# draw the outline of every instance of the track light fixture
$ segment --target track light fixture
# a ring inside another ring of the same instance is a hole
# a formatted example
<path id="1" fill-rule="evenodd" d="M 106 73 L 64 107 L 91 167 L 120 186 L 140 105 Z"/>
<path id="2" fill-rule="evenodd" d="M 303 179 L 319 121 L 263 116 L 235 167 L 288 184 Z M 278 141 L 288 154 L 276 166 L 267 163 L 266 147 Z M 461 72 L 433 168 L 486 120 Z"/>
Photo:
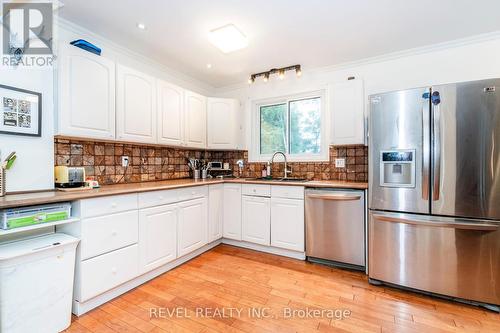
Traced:
<path id="1" fill-rule="evenodd" d="M 302 76 L 301 65 L 292 65 L 294 66 L 289 66 L 281 68 L 275 68 L 265 72 L 263 72 L 252 74 L 248 80 L 249 85 L 250 84 L 254 83 L 256 78 L 261 77 L 263 77 L 263 82 L 268 82 L 271 75 L 273 74 L 277 74 L 279 79 L 282 80 L 285 78 L 285 72 L 294 70 L 296 74 L 297 78 L 298 77 Z"/>

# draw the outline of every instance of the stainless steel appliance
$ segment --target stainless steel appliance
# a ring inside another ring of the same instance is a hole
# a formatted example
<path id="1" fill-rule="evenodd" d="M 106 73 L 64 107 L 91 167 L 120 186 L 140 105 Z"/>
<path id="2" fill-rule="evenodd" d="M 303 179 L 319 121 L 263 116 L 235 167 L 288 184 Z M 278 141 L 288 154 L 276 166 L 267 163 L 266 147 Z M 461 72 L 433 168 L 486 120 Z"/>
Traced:
<path id="1" fill-rule="evenodd" d="M 423 291 L 476 302 L 497 311 L 500 298 L 500 79 L 442 85 L 380 94 L 370 96 L 369 157 L 369 276 L 371 282 L 385 282 Z"/>
<path id="2" fill-rule="evenodd" d="M 365 264 L 365 196 L 363 190 L 341 190 L 307 189 L 305 193 L 306 243 L 306 254 L 307 260 L 364 270 Z"/>

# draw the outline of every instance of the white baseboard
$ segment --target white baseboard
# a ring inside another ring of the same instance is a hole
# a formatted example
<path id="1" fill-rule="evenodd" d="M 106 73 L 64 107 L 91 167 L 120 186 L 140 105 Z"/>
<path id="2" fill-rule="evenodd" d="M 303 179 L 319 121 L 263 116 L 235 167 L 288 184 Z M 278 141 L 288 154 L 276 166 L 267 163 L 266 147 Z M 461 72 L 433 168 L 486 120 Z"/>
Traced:
<path id="1" fill-rule="evenodd" d="M 113 299 L 138 286 L 172 269 L 182 264 L 207 251 L 220 244 L 221 240 L 219 239 L 200 248 L 191 253 L 184 256 L 133 279 L 87 301 L 83 303 L 81 303 L 75 300 L 73 302 L 72 311 L 76 316 L 80 316 L 89 311 Z"/>
<path id="2" fill-rule="evenodd" d="M 292 258 L 301 260 L 305 260 L 306 257 L 304 252 L 289 250 L 275 247 L 256 244 L 243 241 L 239 241 L 225 238 L 223 238 L 221 243 L 235 246 L 254 250 L 273 254 Z"/>

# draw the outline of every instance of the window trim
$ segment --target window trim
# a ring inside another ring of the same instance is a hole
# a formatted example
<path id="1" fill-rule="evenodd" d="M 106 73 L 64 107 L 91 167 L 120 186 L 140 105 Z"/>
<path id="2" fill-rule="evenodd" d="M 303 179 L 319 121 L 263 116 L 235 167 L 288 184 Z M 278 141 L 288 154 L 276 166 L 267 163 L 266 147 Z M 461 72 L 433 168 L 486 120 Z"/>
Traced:
<path id="1" fill-rule="evenodd" d="M 260 151 L 261 144 L 260 139 L 260 108 L 264 106 L 269 106 L 283 104 L 287 104 L 287 142 L 289 139 L 290 122 L 289 111 L 289 102 L 294 101 L 315 98 L 321 98 L 321 145 L 319 154 L 292 154 L 286 153 L 287 161 L 292 162 L 329 162 L 329 148 L 327 131 L 328 129 L 328 107 L 326 90 L 316 90 L 308 92 L 284 96 L 253 101 L 251 111 L 251 142 L 248 158 L 249 162 L 268 162 L 271 158 L 273 154 L 261 154 Z"/>

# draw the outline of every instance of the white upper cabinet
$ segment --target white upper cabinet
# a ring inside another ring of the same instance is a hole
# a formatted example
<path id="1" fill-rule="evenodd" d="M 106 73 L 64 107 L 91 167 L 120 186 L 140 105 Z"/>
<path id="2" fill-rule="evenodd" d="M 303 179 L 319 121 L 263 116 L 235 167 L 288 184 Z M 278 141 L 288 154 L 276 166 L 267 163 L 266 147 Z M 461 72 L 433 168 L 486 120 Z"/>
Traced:
<path id="1" fill-rule="evenodd" d="M 188 147 L 195 148 L 206 148 L 206 132 L 207 98 L 199 94 L 185 90 L 185 142 Z"/>
<path id="2" fill-rule="evenodd" d="M 207 98 L 207 147 L 213 149 L 241 149 L 241 123 L 239 101 L 234 99 L 216 98 Z"/>
<path id="3" fill-rule="evenodd" d="M 330 87 L 332 132 L 331 137 L 331 143 L 336 145 L 353 144 L 365 144 L 364 121 L 364 96 L 363 81 L 359 78 L 338 83 L 332 84 Z"/>
<path id="4" fill-rule="evenodd" d="M 148 75 L 130 68 L 117 64 L 117 112 L 116 116 L 117 126 L 117 139 L 123 141 L 129 141 L 147 143 L 156 143 L 156 101 L 156 79 Z"/>
<path id="5" fill-rule="evenodd" d="M 115 139 L 115 65 L 113 61 L 69 45 L 60 45 L 58 61 L 58 92 L 59 102 L 57 115 L 56 134 L 70 136 L 104 139 Z"/>
<path id="6" fill-rule="evenodd" d="M 208 241 L 211 242 L 216 240 L 222 238 L 224 199 L 224 184 L 219 184 L 215 185 L 209 185 L 209 197 L 208 220 Z"/>
<path id="7" fill-rule="evenodd" d="M 157 80 L 158 119 L 157 123 L 158 137 L 158 143 L 167 145 L 180 146 L 184 145 L 184 89 L 161 80 Z"/>

